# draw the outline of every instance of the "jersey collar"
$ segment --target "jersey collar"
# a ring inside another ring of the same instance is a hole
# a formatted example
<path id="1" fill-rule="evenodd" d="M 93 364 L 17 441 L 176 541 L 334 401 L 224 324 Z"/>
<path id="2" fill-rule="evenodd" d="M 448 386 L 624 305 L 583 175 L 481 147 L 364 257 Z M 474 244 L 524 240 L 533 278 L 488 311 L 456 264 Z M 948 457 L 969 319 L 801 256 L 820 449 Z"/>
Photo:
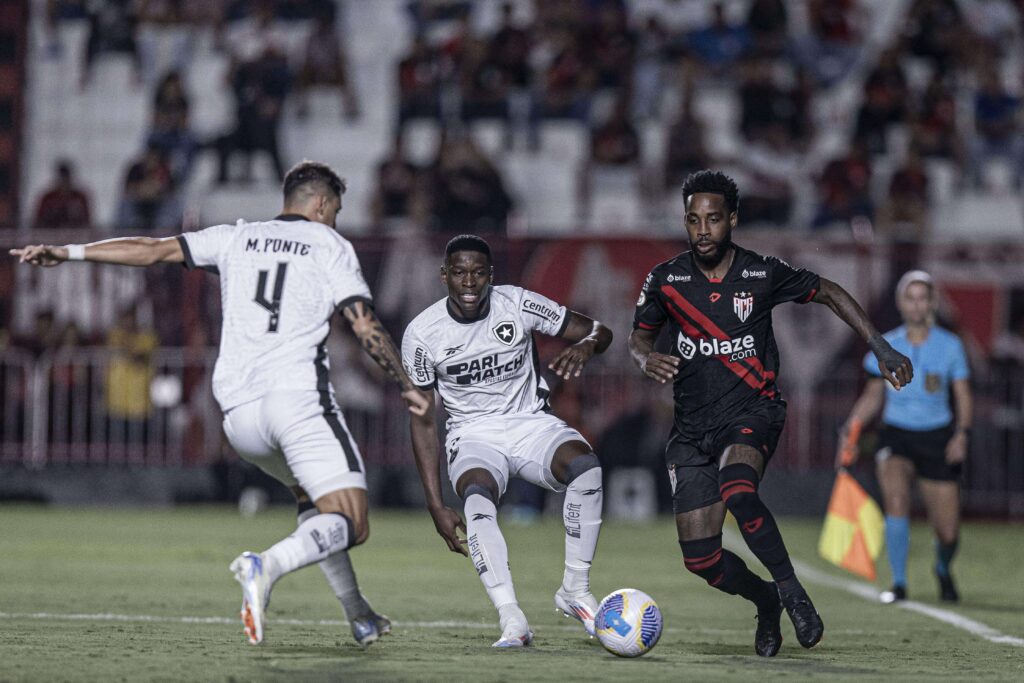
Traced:
<path id="1" fill-rule="evenodd" d="M 733 257 L 729 267 L 724 275 L 719 279 L 714 279 L 707 276 L 697 263 L 692 249 L 688 252 L 693 270 L 697 274 L 705 279 L 708 283 L 715 284 L 720 284 L 726 281 L 732 273 L 735 268 L 740 257 L 739 249 L 735 243 L 732 243 Z"/>
<path id="2" fill-rule="evenodd" d="M 288 213 L 276 216 L 274 220 L 283 221 L 308 221 L 309 219 L 304 216 L 297 214 Z"/>
<path id="3" fill-rule="evenodd" d="M 472 319 L 468 319 L 460 315 L 453 305 L 450 299 L 446 297 L 445 302 L 447 311 L 450 317 L 455 321 L 461 324 L 469 325 L 484 319 L 488 317 L 490 310 L 490 293 L 489 292 L 477 316 Z"/>

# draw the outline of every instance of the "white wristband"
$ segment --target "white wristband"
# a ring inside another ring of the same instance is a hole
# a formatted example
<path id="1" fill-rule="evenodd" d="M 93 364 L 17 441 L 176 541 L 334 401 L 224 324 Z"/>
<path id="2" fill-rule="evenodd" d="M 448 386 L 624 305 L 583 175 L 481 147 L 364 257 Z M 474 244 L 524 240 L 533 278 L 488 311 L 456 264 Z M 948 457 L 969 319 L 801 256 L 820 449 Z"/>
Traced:
<path id="1" fill-rule="evenodd" d="M 65 246 L 68 252 L 67 260 L 71 261 L 83 261 L 85 258 L 85 245 L 79 244 L 70 244 Z"/>

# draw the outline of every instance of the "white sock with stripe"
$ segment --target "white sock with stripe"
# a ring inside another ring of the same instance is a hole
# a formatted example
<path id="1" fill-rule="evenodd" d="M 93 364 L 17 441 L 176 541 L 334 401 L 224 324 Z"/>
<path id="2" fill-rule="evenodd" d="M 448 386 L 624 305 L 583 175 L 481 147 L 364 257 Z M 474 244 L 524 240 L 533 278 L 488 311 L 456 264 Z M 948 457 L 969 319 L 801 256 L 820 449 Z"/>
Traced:
<path id="1" fill-rule="evenodd" d="M 331 555 L 349 547 L 352 535 L 351 522 L 346 516 L 339 513 L 313 514 L 301 523 L 293 533 L 261 554 L 271 580 L 275 582 L 281 577 L 304 566 L 322 561 Z"/>
<path id="2" fill-rule="evenodd" d="M 582 473 L 571 482 L 567 488 L 563 506 L 563 519 L 565 527 L 565 567 L 562 585 L 564 590 L 576 594 L 589 592 L 589 575 L 600 531 L 603 500 L 602 479 L 602 468 L 594 467 Z"/>
<path id="3" fill-rule="evenodd" d="M 497 512 L 495 504 L 485 496 L 473 493 L 466 498 L 464 508 L 467 531 L 468 549 L 470 557 L 493 604 L 500 612 L 504 606 L 517 604 L 509 566 L 507 545 L 497 523 Z"/>
<path id="4" fill-rule="evenodd" d="M 319 566 L 326 578 L 328 583 L 341 604 L 348 620 L 369 614 L 373 610 L 361 593 L 356 578 L 349 554 L 346 550 L 341 550 L 329 556 L 320 562 Z M 309 508 L 299 513 L 297 518 L 300 525 L 306 520 L 318 514 L 316 508 Z"/>

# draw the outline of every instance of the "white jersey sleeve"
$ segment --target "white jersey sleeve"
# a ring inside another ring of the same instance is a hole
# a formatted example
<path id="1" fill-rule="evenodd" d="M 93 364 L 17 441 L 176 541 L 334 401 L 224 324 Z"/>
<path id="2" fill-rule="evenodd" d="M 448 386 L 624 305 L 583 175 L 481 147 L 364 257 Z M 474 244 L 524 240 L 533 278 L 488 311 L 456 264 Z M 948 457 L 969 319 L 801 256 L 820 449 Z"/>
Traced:
<path id="1" fill-rule="evenodd" d="M 180 234 L 177 238 L 182 247 L 185 259 L 185 264 L 189 269 L 198 268 L 215 269 L 219 270 L 232 239 L 237 226 L 229 225 L 217 225 L 198 231 Z"/>
<path id="2" fill-rule="evenodd" d="M 434 362 L 429 346 L 420 336 L 411 323 L 407 328 L 402 340 L 402 357 L 405 370 L 415 385 L 424 390 L 431 389 L 435 385 L 436 377 Z"/>
<path id="3" fill-rule="evenodd" d="M 569 312 L 566 307 L 538 293 L 524 289 L 519 289 L 520 298 L 519 307 L 521 319 L 526 330 L 533 330 L 549 336 L 560 336 L 564 331 L 569 319 Z"/>
<path id="4" fill-rule="evenodd" d="M 342 307 L 356 300 L 372 301 L 371 293 L 362 273 L 358 258 L 353 246 L 347 241 L 338 240 L 339 248 L 327 265 L 328 285 L 334 299 L 335 307 Z"/>

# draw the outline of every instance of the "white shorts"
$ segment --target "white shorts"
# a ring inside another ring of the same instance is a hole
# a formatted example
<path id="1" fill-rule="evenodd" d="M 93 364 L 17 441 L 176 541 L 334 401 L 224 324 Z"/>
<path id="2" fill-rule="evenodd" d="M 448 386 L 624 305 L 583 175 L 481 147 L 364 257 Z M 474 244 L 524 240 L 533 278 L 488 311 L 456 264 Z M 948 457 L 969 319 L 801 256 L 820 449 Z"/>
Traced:
<path id="1" fill-rule="evenodd" d="M 511 477 L 518 477 L 531 483 L 556 492 L 564 491 L 565 487 L 551 473 L 551 464 L 555 451 L 564 443 L 571 441 L 587 442 L 579 432 L 554 415 L 546 413 L 534 413 L 522 415 L 499 416 L 480 419 L 466 425 L 454 427 L 447 435 L 445 447 L 451 484 L 455 488 L 460 477 L 470 469 L 479 468 L 486 470 L 493 476 L 499 487 L 499 495 L 503 495 Z"/>
<path id="2" fill-rule="evenodd" d="M 366 488 L 365 468 L 360 453 L 339 409 L 328 392 L 311 391 L 274 391 L 257 400 L 233 408 L 224 417 L 224 430 L 231 444 L 241 457 L 290 487 L 301 486 L 313 501 L 333 491 L 346 488 Z"/>

